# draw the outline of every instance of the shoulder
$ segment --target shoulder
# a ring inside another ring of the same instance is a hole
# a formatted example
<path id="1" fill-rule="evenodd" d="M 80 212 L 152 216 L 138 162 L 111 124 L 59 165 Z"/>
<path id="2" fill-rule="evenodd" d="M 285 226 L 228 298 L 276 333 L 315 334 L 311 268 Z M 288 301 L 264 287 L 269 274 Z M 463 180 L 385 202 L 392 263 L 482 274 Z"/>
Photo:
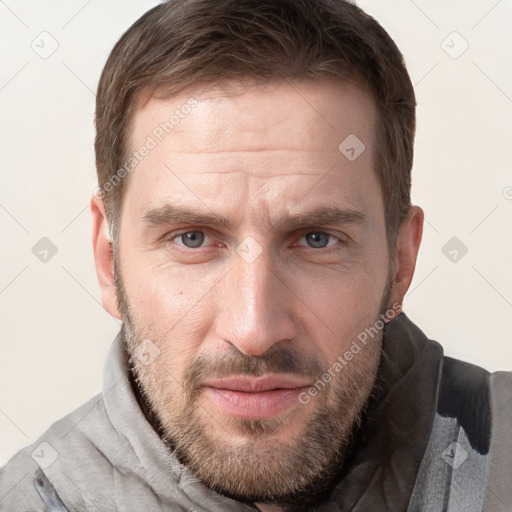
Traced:
<path id="1" fill-rule="evenodd" d="M 510 484 L 512 469 L 512 372 L 490 372 L 476 365 L 444 356 L 440 377 L 437 408 L 428 445 L 423 458 L 408 511 L 430 510 L 434 502 L 441 509 L 446 506 L 469 512 L 493 511 L 502 510 L 496 506 L 512 506 L 512 490 Z"/>
<path id="2" fill-rule="evenodd" d="M 503 428 L 509 429 L 512 438 L 512 424 L 511 420 L 512 402 L 512 372 L 504 371 L 490 372 L 476 365 L 445 356 L 443 360 L 443 366 L 438 401 L 437 413 L 442 416 L 456 418 L 466 433 L 473 448 L 481 453 L 488 453 L 497 431 Z"/>
<path id="3" fill-rule="evenodd" d="M 98 394 L 78 408 L 56 421 L 40 436 L 32 443 L 19 450 L 0 470 L 0 511 L 9 510 L 24 510 L 37 511 L 50 510 L 60 511 L 57 505 L 60 497 L 52 495 L 55 491 L 45 476 L 69 466 L 70 459 L 75 459 L 75 464 L 84 464 L 80 456 L 83 446 L 92 445 L 89 434 L 92 424 L 100 424 L 105 421 L 106 415 L 101 394 Z"/>
<path id="4" fill-rule="evenodd" d="M 489 380 L 490 386 L 492 434 L 491 438 L 489 467 L 483 511 L 512 510 L 512 372 L 500 371 L 491 374 Z"/>
<path id="5" fill-rule="evenodd" d="M 437 413 L 444 418 L 454 418 L 465 432 L 473 449 L 482 454 L 488 453 L 491 436 L 491 400 L 490 395 L 491 391 L 490 380 L 491 374 L 486 370 L 476 365 L 445 356 L 443 362 L 438 400 Z"/>

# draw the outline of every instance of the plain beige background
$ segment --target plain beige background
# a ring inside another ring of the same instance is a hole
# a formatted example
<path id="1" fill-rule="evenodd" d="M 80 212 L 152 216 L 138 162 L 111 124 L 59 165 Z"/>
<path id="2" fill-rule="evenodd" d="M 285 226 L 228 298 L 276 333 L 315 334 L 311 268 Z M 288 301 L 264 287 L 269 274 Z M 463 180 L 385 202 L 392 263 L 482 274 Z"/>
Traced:
<path id="1" fill-rule="evenodd" d="M 1 62 L 0 69 L 0 237 L 0 464 L 21 447 L 37 438 L 51 422 L 78 406 L 100 390 L 104 357 L 120 325 L 102 309 L 92 256 L 88 204 L 95 182 L 93 126 L 95 90 L 103 64 L 116 40 L 142 13 L 159 2 L 144 0 L 1 0 L 0 5 Z M 478 364 L 490 370 L 512 369 L 512 175 L 512 30 L 512 0 L 362 0 L 357 3 L 380 21 L 401 48 L 416 90 L 418 105 L 418 126 L 412 200 L 426 211 L 424 237 L 415 276 L 403 309 L 428 336 L 441 342 L 447 354 Z M 49 252 L 45 263 L 36 256 L 41 238 L 47 237 L 58 252 Z"/>

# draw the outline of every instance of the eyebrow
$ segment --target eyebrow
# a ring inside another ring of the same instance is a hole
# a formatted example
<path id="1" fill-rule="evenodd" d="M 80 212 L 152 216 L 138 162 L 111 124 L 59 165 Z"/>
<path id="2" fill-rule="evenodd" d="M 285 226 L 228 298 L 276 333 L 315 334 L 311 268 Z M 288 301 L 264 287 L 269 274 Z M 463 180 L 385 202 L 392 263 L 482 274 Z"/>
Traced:
<path id="1" fill-rule="evenodd" d="M 307 212 L 302 212 L 294 214 L 288 214 L 279 219 L 271 221 L 271 225 L 277 230 L 295 229 L 308 226 L 346 224 L 361 225 L 367 223 L 367 217 L 363 212 L 352 209 L 344 209 L 332 206 L 322 206 Z M 233 229 L 235 223 L 229 219 L 213 212 L 201 213 L 177 206 L 168 204 L 153 209 L 144 214 L 142 220 L 144 225 L 149 228 L 155 228 L 163 225 L 182 224 L 213 226 L 223 227 L 229 229 Z"/>

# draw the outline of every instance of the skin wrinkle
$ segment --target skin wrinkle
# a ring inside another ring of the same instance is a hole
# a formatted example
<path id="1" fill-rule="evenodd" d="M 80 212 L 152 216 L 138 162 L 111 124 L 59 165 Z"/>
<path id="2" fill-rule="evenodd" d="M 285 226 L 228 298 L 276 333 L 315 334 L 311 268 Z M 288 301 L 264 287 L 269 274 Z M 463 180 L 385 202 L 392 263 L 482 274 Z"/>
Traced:
<path id="1" fill-rule="evenodd" d="M 206 172 L 193 172 L 195 173 L 182 172 L 179 174 L 193 174 L 197 175 L 218 174 L 228 174 L 240 172 L 236 170 L 231 171 L 220 171 L 216 172 L 212 171 Z M 274 178 L 278 178 L 284 175 L 296 175 L 292 173 L 281 173 L 275 175 L 269 174 L 263 179 Z M 318 176 L 318 173 L 303 173 L 300 175 L 305 175 Z M 260 176 L 254 175 L 250 173 L 245 173 L 254 178 L 262 179 Z"/>
<path id="2" fill-rule="evenodd" d="M 293 152 L 303 148 L 284 148 L 282 149 L 256 148 L 254 149 L 235 150 L 225 151 L 199 151 L 194 153 L 197 155 L 204 155 L 221 154 L 226 155 L 230 153 L 236 153 L 234 154 L 243 153 L 257 153 L 266 152 L 268 153 L 277 152 L 280 154 L 288 152 Z M 313 149 L 309 149 L 310 152 L 327 153 L 331 152 L 332 150 Z M 239 172 L 237 171 L 227 171 L 230 172 Z M 213 170 L 208 172 L 213 173 Z M 180 154 L 179 152 L 175 154 Z"/>
<path id="3" fill-rule="evenodd" d="M 325 373 L 359 335 L 395 302 L 401 304 L 415 265 L 417 233 L 413 215 L 402 231 L 396 265 L 389 258 L 382 192 L 373 167 L 372 129 L 376 113 L 368 93 L 348 85 L 319 82 L 304 85 L 303 94 L 322 111 L 330 111 L 336 131 L 323 122 L 288 85 L 254 87 L 237 96 L 236 104 L 224 96 L 206 102 L 193 88 L 170 99 L 152 99 L 134 113 L 131 141 L 138 148 L 154 125 L 193 95 L 200 102 L 191 115 L 183 119 L 174 135 L 163 140 L 139 165 L 128 181 L 119 232 L 119 244 L 113 253 L 113 282 L 103 292 L 115 294 L 110 310 L 123 320 L 123 333 L 128 346 L 133 373 L 147 417 L 172 452 L 199 479 L 213 490 L 244 502 L 257 503 L 261 511 L 280 510 L 315 502 L 335 482 L 370 396 L 380 359 L 381 335 L 375 337 L 306 405 L 298 402 L 276 416 L 265 419 L 241 419 L 227 414 L 206 394 L 203 385 L 208 378 L 239 374 L 262 375 L 269 371 L 306 376 L 313 383 Z M 165 204 L 225 217 L 232 225 L 229 233 L 221 225 L 211 225 L 211 232 L 197 224 L 162 225 L 149 236 L 143 215 Z M 289 214 L 308 213 L 321 205 L 361 211 L 367 219 L 364 225 L 305 226 L 297 233 L 281 221 Z M 305 241 L 305 234 L 320 231 L 333 235 L 345 232 L 351 242 L 322 249 L 295 243 Z M 355 161 L 349 161 L 336 148 L 347 133 L 357 133 L 367 148 Z M 207 231 L 204 245 L 193 250 L 170 240 L 174 232 Z M 263 249 L 258 258 L 248 264 L 235 250 L 250 235 Z M 144 339 L 160 350 L 152 364 L 144 364 L 135 354 Z M 273 150 L 248 152 L 243 162 L 230 149 L 238 144 L 241 149 L 269 148 Z M 184 158 L 172 160 L 172 173 L 164 164 L 179 152 Z M 326 168 L 326 173 L 311 173 L 311 168 Z M 216 154 L 204 155 L 204 144 Z M 278 172 L 281 180 L 268 179 Z M 279 225 L 281 231 L 272 228 L 271 221 Z M 294 152 L 282 152 L 293 144 Z M 283 173 L 294 166 L 293 174 Z M 177 178 L 186 173 L 186 182 Z"/>

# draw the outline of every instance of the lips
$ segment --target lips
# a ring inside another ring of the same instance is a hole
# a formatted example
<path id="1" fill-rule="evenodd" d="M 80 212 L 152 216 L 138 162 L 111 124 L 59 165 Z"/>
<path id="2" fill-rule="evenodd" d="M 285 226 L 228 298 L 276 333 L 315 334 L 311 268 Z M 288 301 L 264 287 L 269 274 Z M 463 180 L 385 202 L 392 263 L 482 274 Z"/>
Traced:
<path id="1" fill-rule="evenodd" d="M 207 395 L 225 414 L 242 419 L 268 419 L 276 416 L 296 405 L 300 405 L 298 398 L 300 394 L 311 385 L 310 379 L 300 376 L 289 374 L 267 374 L 259 377 L 237 376 L 221 379 L 213 379 L 206 382 L 204 388 Z"/>

